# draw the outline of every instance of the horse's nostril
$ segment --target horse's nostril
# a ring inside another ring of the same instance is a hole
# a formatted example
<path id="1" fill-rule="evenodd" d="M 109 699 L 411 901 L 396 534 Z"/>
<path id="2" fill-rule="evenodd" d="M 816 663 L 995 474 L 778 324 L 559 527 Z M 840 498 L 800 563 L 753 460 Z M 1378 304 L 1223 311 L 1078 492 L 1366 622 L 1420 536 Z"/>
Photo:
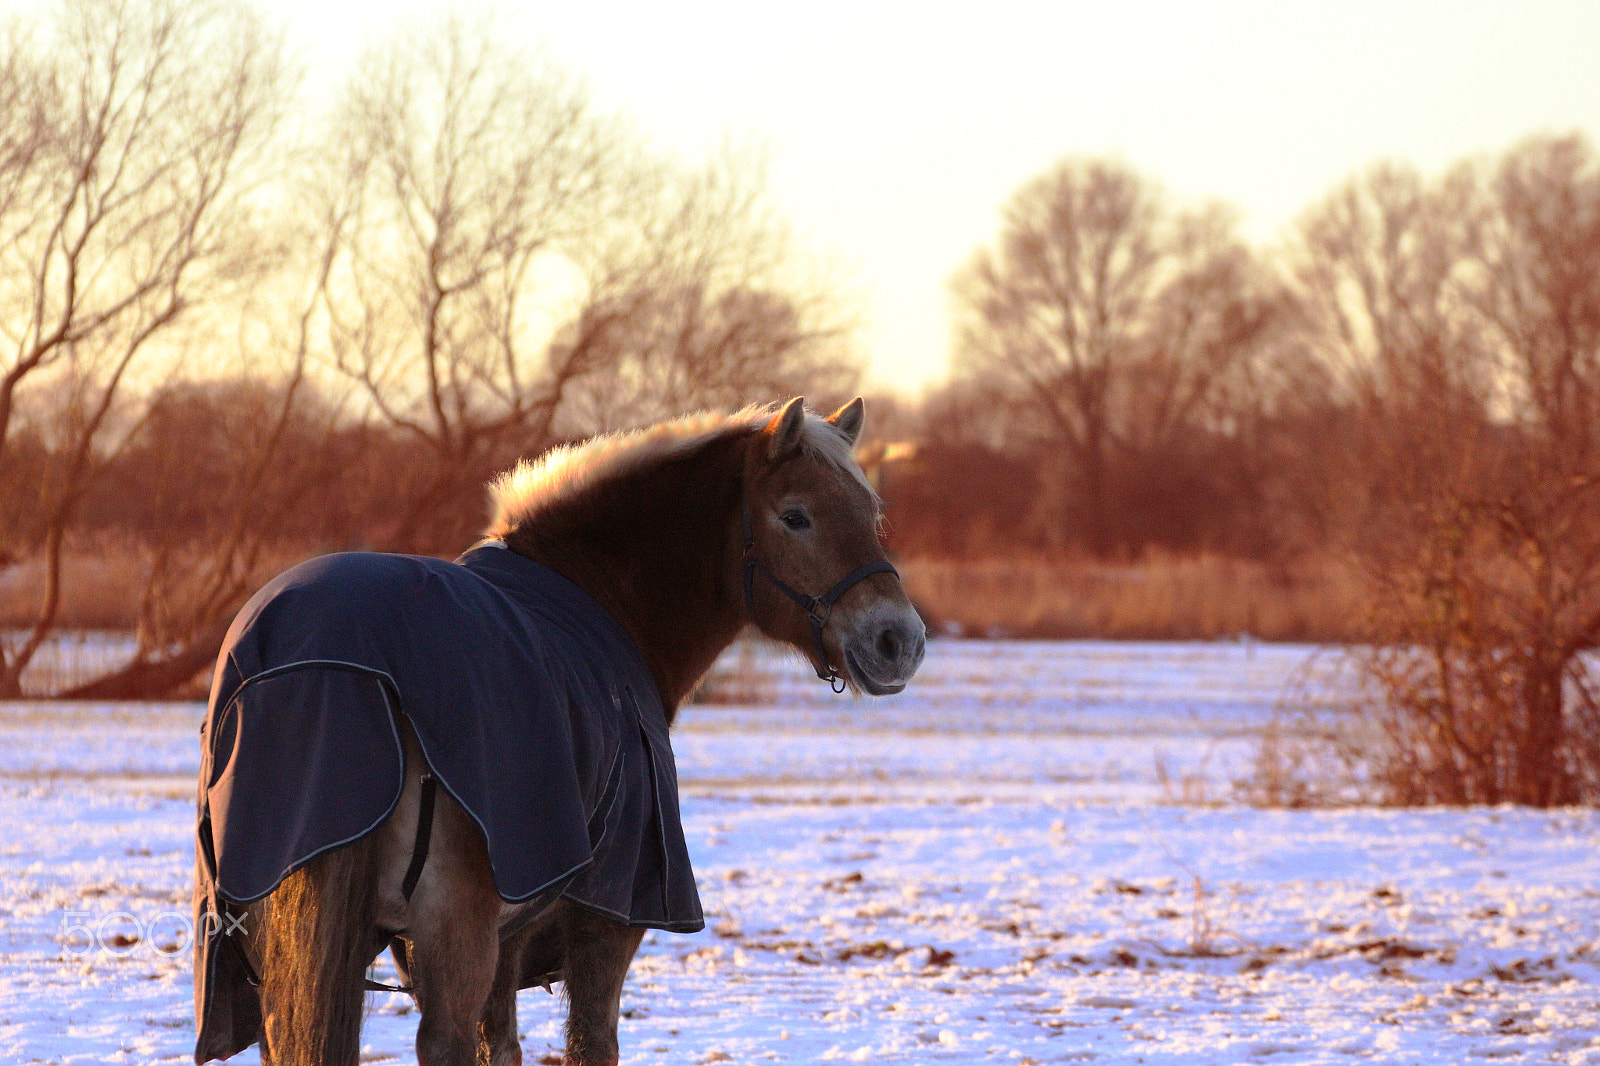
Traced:
<path id="1" fill-rule="evenodd" d="M 877 649 L 882 658 L 890 662 L 898 660 L 902 644 L 900 634 L 893 627 L 885 629 L 881 632 L 877 642 Z"/>

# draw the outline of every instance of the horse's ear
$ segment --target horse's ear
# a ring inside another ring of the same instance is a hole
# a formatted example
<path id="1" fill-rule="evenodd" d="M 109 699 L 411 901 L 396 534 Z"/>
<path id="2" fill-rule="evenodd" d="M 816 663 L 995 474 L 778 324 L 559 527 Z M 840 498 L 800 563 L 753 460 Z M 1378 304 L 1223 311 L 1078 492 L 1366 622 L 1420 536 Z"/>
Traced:
<path id="1" fill-rule="evenodd" d="M 764 431 L 767 438 L 767 454 L 769 462 L 777 462 L 798 450 L 801 444 L 805 414 L 803 397 L 796 397 L 787 403 L 779 413 L 769 422 Z"/>
<path id="2" fill-rule="evenodd" d="M 828 417 L 826 421 L 834 425 L 845 437 L 850 444 L 854 445 L 859 438 L 864 424 L 864 403 L 862 398 L 858 396 Z"/>

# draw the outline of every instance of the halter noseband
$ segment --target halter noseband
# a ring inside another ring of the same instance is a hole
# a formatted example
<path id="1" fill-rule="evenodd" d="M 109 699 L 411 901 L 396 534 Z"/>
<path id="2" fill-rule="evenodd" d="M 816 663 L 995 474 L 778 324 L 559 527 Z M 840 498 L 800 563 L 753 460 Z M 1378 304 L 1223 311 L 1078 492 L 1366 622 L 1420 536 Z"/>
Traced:
<path id="1" fill-rule="evenodd" d="M 866 577 L 879 573 L 889 573 L 899 577 L 897 569 L 885 559 L 865 564 L 850 572 L 819 597 L 814 597 L 796 590 L 777 577 L 754 553 L 754 539 L 750 508 L 746 499 L 742 512 L 743 540 L 743 583 L 745 604 L 749 617 L 754 621 L 753 590 L 754 575 L 758 571 L 780 591 L 805 611 L 812 630 L 821 666 L 816 668 L 818 678 L 829 683 L 834 692 L 843 693 L 846 683 L 831 664 L 823 639 L 823 630 L 830 618 L 833 605 L 851 588 Z"/>

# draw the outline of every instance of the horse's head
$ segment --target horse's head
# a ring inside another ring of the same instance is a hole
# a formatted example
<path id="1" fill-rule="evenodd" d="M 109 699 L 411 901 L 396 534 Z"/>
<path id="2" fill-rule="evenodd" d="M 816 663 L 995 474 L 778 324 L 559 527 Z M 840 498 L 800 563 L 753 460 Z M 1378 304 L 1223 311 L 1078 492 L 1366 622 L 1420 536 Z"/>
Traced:
<path id="1" fill-rule="evenodd" d="M 824 680 L 837 680 L 876 696 L 902 691 L 923 660 L 926 630 L 886 557 L 878 536 L 879 502 L 851 452 L 863 425 L 863 404 L 859 397 L 826 419 L 806 415 L 801 398 L 789 402 L 754 439 L 744 473 L 742 592 L 749 617 L 763 633 L 801 649 Z"/>

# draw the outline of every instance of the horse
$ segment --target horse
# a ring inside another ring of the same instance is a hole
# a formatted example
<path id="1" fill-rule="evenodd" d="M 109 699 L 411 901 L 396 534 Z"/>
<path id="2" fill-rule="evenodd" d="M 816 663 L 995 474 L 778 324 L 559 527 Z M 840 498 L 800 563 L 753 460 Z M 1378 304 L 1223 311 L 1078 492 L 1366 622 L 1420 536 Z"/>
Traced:
<path id="1" fill-rule="evenodd" d="M 923 659 L 926 633 L 879 541 L 880 501 L 852 454 L 865 417 L 860 397 L 823 419 L 797 398 L 782 406 L 683 419 L 556 449 L 535 462 L 524 461 L 490 485 L 493 517 L 481 546 L 461 559 L 579 591 L 587 642 L 610 621 L 637 658 L 644 695 L 625 685 L 645 737 L 644 777 L 657 791 L 641 803 L 614 794 L 620 787 L 595 774 L 576 827 L 579 858 L 594 839 L 643 840 L 637 853 L 671 868 L 680 898 L 656 881 L 635 890 L 643 911 L 603 902 L 625 894 L 590 864 L 511 899 L 497 882 L 518 858 L 493 852 L 501 832 L 546 833 L 545 826 L 488 829 L 479 808 L 545 802 L 541 789 L 523 783 L 476 802 L 458 795 L 403 684 L 377 670 L 334 664 L 313 677 L 330 709 L 376 691 L 394 720 L 397 797 L 375 799 L 376 824 L 328 830 L 337 843 L 274 874 L 234 898 L 201 879 L 240 859 L 209 822 L 224 802 L 246 810 L 248 783 L 221 764 L 253 720 L 218 707 L 225 674 L 239 683 L 241 651 L 224 646 L 205 729 L 197 851 L 196 1062 L 224 1058 L 259 1040 L 263 1061 L 283 1066 L 358 1062 L 367 968 L 387 946 L 420 1011 L 415 1053 L 424 1066 L 521 1063 L 514 1008 L 517 989 L 561 981 L 567 1010 L 564 1062 L 572 1066 L 615 1064 L 621 986 L 646 927 L 687 930 L 703 926 L 677 823 L 676 782 L 665 731 L 716 659 L 747 625 L 795 649 L 834 690 L 881 696 L 903 691 Z M 605 697 L 562 697 L 577 727 L 624 700 L 614 682 Z M 434 588 L 452 562 L 377 555 L 386 566 L 419 568 L 416 589 Z M 353 765 L 390 757 L 362 740 L 332 760 Z M 292 747 L 300 733 L 329 728 L 304 718 L 282 728 L 267 741 Z M 369 624 L 358 605 L 330 610 L 347 629 Z M 646 720 L 656 700 L 666 723 L 656 738 Z M 269 764 L 253 778 L 295 776 L 293 768 Z M 243 680 L 266 693 L 284 674 Z M 346 807 L 336 801 L 312 817 L 343 818 Z M 229 643 L 245 620 L 275 606 L 244 608 Z M 292 616 L 288 622 L 310 632 L 322 621 Z M 490 772 L 516 780 L 517 767 L 496 766 Z M 278 586 L 314 586 L 303 574 Z M 547 758 L 543 738 L 526 758 Z M 495 648 L 469 655 L 492 664 Z"/>

